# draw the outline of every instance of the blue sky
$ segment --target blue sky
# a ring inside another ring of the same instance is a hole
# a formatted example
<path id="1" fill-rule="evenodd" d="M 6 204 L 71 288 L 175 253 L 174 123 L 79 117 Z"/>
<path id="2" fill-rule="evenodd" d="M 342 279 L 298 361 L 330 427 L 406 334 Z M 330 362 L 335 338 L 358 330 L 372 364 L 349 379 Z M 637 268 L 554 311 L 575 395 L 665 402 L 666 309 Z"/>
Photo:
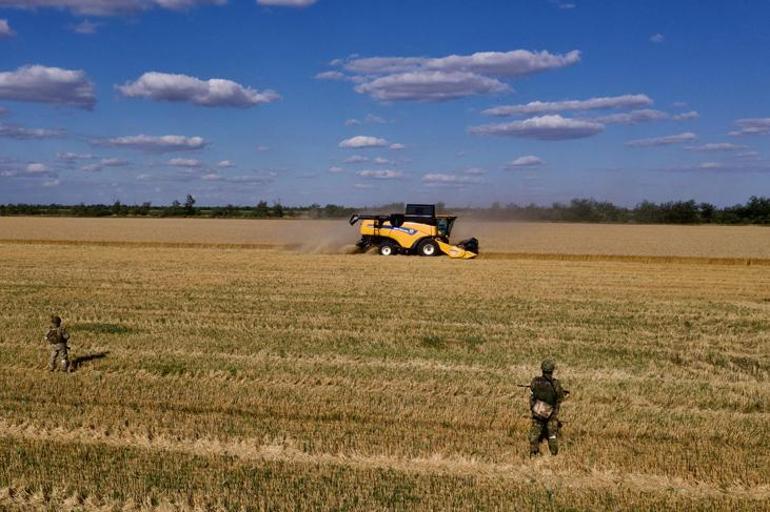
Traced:
<path id="1" fill-rule="evenodd" d="M 169 202 L 191 192 L 201 204 L 253 204 L 262 199 L 286 204 L 337 203 L 360 205 L 399 201 L 442 201 L 455 205 L 565 201 L 574 197 L 590 197 L 630 205 L 643 200 L 693 199 L 727 205 L 770 192 L 770 4 L 766 2 L 676 1 L 664 2 L 387 0 L 0 0 L 0 202 Z"/>

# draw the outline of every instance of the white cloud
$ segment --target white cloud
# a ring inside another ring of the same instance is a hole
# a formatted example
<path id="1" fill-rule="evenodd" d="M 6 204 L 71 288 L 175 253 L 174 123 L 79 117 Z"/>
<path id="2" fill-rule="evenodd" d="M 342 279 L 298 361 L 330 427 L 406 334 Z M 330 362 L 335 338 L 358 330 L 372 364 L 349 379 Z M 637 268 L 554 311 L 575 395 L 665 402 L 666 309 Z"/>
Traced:
<path id="1" fill-rule="evenodd" d="M 463 187 L 469 185 L 479 184 L 484 182 L 483 178 L 477 176 L 467 175 L 462 175 L 439 173 L 431 173 L 423 175 L 422 182 L 429 186 Z"/>
<path id="2" fill-rule="evenodd" d="M 16 34 L 11 28 L 7 20 L 5 19 L 0 19 L 0 39 L 5 38 L 12 37 Z"/>
<path id="3" fill-rule="evenodd" d="M 47 180 L 42 183 L 43 187 L 51 188 L 52 187 L 56 187 L 60 185 L 60 180 L 58 179 L 50 179 L 52 180 Z"/>
<path id="4" fill-rule="evenodd" d="M 130 164 L 127 160 L 121 159 L 112 157 L 114 158 L 102 158 L 99 162 L 86 165 L 82 166 L 79 170 L 86 172 L 98 172 L 102 171 L 106 167 L 119 167 L 126 166 Z"/>
<path id="5" fill-rule="evenodd" d="M 345 171 L 345 169 L 341 167 L 337 166 L 332 166 L 328 168 L 328 172 L 331 173 L 341 173 Z"/>
<path id="6" fill-rule="evenodd" d="M 148 98 L 160 101 L 188 102 L 197 105 L 211 107 L 249 107 L 276 101 L 281 98 L 275 91 L 269 90 L 259 91 L 239 84 L 231 80 L 219 79 L 202 80 L 197 78 L 181 74 L 174 74 L 155 72 L 147 72 L 134 82 L 129 82 L 115 88 L 124 96 Z"/>
<path id="7" fill-rule="evenodd" d="M 360 120 L 356 119 L 348 119 L 344 122 L 345 126 L 357 126 L 362 124 Z"/>
<path id="8" fill-rule="evenodd" d="M 481 113 L 496 116 L 507 116 L 521 114 L 540 114 L 567 111 L 582 111 L 598 109 L 625 108 L 637 108 L 651 105 L 653 101 L 645 94 L 627 94 L 618 96 L 589 98 L 585 100 L 567 100 L 546 102 L 540 101 L 535 101 L 525 104 L 493 107 L 485 110 Z"/>
<path id="9" fill-rule="evenodd" d="M 257 4 L 265 6 L 290 7 L 299 8 L 311 6 L 317 2 L 317 0 L 257 0 Z"/>
<path id="10" fill-rule="evenodd" d="M 217 163 L 217 167 L 222 168 L 229 168 L 234 167 L 235 164 L 229 160 L 222 160 Z"/>
<path id="11" fill-rule="evenodd" d="M 257 145 L 255 148 L 256 152 L 266 152 L 270 150 L 270 147 L 269 147 L 265 145 Z"/>
<path id="12" fill-rule="evenodd" d="M 401 171 L 393 170 L 363 170 L 356 173 L 361 177 L 382 180 L 389 180 L 400 179 L 403 175 Z"/>
<path id="13" fill-rule="evenodd" d="M 206 146 L 207 142 L 201 137 L 189 137 L 178 135 L 152 136 L 141 134 L 140 135 L 119 137 L 107 139 L 93 140 L 92 143 L 96 145 L 127 148 L 148 151 L 161 152 L 187 150 L 196 150 L 201 149 Z"/>
<path id="14" fill-rule="evenodd" d="M 0 7 L 14 7 L 27 9 L 44 8 L 51 8 L 66 9 L 77 15 L 107 16 L 126 15 L 157 8 L 172 10 L 183 10 L 195 7 L 199 5 L 224 5 L 227 0 L 0 0 Z"/>
<path id="15" fill-rule="evenodd" d="M 699 163 L 698 168 L 708 170 L 719 169 L 723 168 L 723 164 L 716 162 L 704 162 L 700 164 Z"/>
<path id="16" fill-rule="evenodd" d="M 28 128 L 16 125 L 0 123 L 0 138 L 10 138 L 20 140 L 27 140 L 53 138 L 64 136 L 64 131 L 39 128 Z"/>
<path id="17" fill-rule="evenodd" d="M 676 121 L 683 121 L 696 119 L 700 117 L 699 113 L 696 111 L 690 111 L 673 115 L 671 118 Z"/>
<path id="18" fill-rule="evenodd" d="M 350 164 L 360 163 L 369 161 L 369 158 L 361 155 L 354 155 L 350 157 L 349 157 L 344 160 L 343 159 L 343 163 Z"/>
<path id="19" fill-rule="evenodd" d="M 542 51 L 515 50 L 507 52 L 480 52 L 469 55 L 453 55 L 437 58 L 415 57 L 371 57 L 365 58 L 353 57 L 346 60 L 335 60 L 331 64 L 341 66 L 353 75 L 349 77 L 338 71 L 317 74 L 317 78 L 334 79 L 348 79 L 358 84 L 355 91 L 383 101 L 442 101 L 476 95 L 510 91 L 510 87 L 495 77 L 516 77 L 571 65 L 580 61 L 580 52 L 576 50 L 560 55 Z"/>
<path id="20" fill-rule="evenodd" d="M 665 38 L 661 33 L 657 33 L 652 35 L 649 37 L 650 42 L 658 44 L 665 42 Z"/>
<path id="21" fill-rule="evenodd" d="M 693 141 L 697 139 L 696 135 L 690 131 L 682 133 L 668 136 L 648 138 L 632 140 L 625 143 L 626 146 L 631 147 L 650 147 L 670 145 Z"/>
<path id="22" fill-rule="evenodd" d="M 70 152 L 61 152 L 56 154 L 56 159 L 67 162 L 72 162 L 80 160 L 89 160 L 95 158 L 93 154 L 81 154 Z"/>
<path id="23" fill-rule="evenodd" d="M 731 143 L 707 143 L 697 146 L 689 146 L 685 148 L 691 151 L 702 152 L 712 152 L 735 151 L 744 149 L 748 146 Z"/>
<path id="24" fill-rule="evenodd" d="M 93 85 L 82 70 L 70 70 L 54 67 L 47 67 L 39 65 L 25 65 L 14 71 L 0 72 L 0 99 L 9 100 L 48 103 L 73 106 L 88 109 L 92 109 L 96 101 Z"/>
<path id="25" fill-rule="evenodd" d="M 381 157 L 375 157 L 372 162 L 377 165 L 388 165 L 393 164 L 395 163 L 391 160 Z"/>
<path id="26" fill-rule="evenodd" d="M 315 79 L 322 80 L 340 81 L 349 79 L 344 73 L 334 70 L 330 70 L 332 71 L 328 71 L 317 73 L 314 77 Z"/>
<path id="27" fill-rule="evenodd" d="M 603 125 L 592 121 L 564 118 L 559 115 L 547 115 L 514 122 L 476 126 L 469 129 L 470 133 L 481 135 L 492 135 L 507 136 L 545 140 L 560 140 L 582 138 L 598 134 L 605 129 Z"/>
<path id="28" fill-rule="evenodd" d="M 392 150 L 401 150 L 406 149 L 407 146 L 403 144 L 399 143 L 394 143 L 389 145 L 389 149 Z"/>
<path id="29" fill-rule="evenodd" d="M 78 34 L 85 35 L 90 35 L 95 34 L 98 27 L 102 25 L 101 23 L 95 23 L 90 21 L 86 19 L 77 24 L 72 26 L 72 31 Z"/>
<path id="30" fill-rule="evenodd" d="M 167 164 L 176 167 L 184 167 L 186 168 L 199 167 L 203 164 L 201 161 L 196 159 L 178 158 L 173 158 L 168 160 Z"/>
<path id="31" fill-rule="evenodd" d="M 368 114 L 363 120 L 355 119 L 347 119 L 344 124 L 347 126 L 356 126 L 364 124 L 385 124 L 388 122 L 383 118 L 372 114 Z"/>
<path id="32" fill-rule="evenodd" d="M 25 171 L 28 173 L 33 174 L 44 173 L 48 171 L 47 165 L 40 163 L 31 163 L 26 166 Z"/>
<path id="33" fill-rule="evenodd" d="M 729 132 L 729 135 L 736 136 L 754 135 L 761 134 L 766 134 L 770 133 L 770 117 L 765 118 L 745 118 L 736 120 L 735 123 L 738 126 L 738 130 Z"/>
<path id="34" fill-rule="evenodd" d="M 421 70 L 433 70 L 449 72 L 465 72 L 496 76 L 519 76 L 552 69 L 556 69 L 572 65 L 580 61 L 580 51 L 574 50 L 562 55 L 555 55 L 545 51 L 536 52 L 520 49 L 506 52 L 479 52 L 469 55 L 454 55 L 438 58 L 408 57 L 389 57 L 355 58 L 345 62 L 344 67 L 351 72 L 366 74 L 387 74 Z"/>
<path id="35" fill-rule="evenodd" d="M 495 93 L 510 90 L 509 86 L 496 79 L 468 72 L 429 71 L 423 70 L 384 76 L 361 84 L 355 87 L 356 92 L 367 94 L 379 100 L 388 101 L 414 100 L 419 101 L 443 101 L 475 95 Z"/>
<path id="36" fill-rule="evenodd" d="M 632 125 L 644 122 L 658 121 L 668 119 L 670 118 L 669 114 L 658 110 L 650 109 L 643 109 L 639 110 L 634 110 L 630 112 L 618 113 L 592 118 L 589 120 L 605 124 L 619 124 Z"/>
<path id="37" fill-rule="evenodd" d="M 514 168 L 531 167 L 543 165 L 544 161 L 540 158 L 531 154 L 526 156 L 518 157 L 509 163 L 508 167 Z"/>
<path id="38" fill-rule="evenodd" d="M 482 175 L 486 174 L 486 170 L 482 168 L 474 167 L 470 167 L 472 168 L 468 168 L 463 171 L 465 174 L 472 175 Z"/>
<path id="39" fill-rule="evenodd" d="M 369 136 L 356 136 L 342 141 L 337 145 L 341 148 L 356 149 L 368 148 L 383 147 L 389 144 L 385 139 Z"/>
<path id="40" fill-rule="evenodd" d="M 360 189 L 372 189 L 373 187 L 373 185 L 368 183 L 355 183 L 354 185 L 353 183 L 353 188 Z"/>

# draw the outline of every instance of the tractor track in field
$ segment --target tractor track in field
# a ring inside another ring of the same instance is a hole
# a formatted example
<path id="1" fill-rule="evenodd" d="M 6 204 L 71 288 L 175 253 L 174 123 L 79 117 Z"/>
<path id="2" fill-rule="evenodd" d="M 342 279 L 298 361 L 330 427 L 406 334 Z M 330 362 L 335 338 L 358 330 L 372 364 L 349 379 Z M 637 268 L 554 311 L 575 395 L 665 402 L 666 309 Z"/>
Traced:
<path id="1" fill-rule="evenodd" d="M 760 501 L 770 499 L 770 485 L 748 486 L 737 484 L 729 486 L 701 480 L 677 478 L 658 474 L 630 473 L 584 468 L 560 468 L 556 459 L 541 458 L 526 464 L 494 463 L 465 456 L 437 453 L 415 458 L 389 455 L 373 455 L 354 453 L 310 453 L 297 449 L 290 439 L 280 439 L 270 442 L 260 439 L 247 438 L 237 441 L 226 441 L 210 438 L 187 439 L 148 435 L 142 432 L 118 431 L 103 432 L 95 429 L 45 429 L 31 423 L 15 424 L 0 419 L 0 436 L 13 439 L 54 443 L 100 445 L 115 448 L 130 448 L 149 451 L 159 451 L 206 457 L 224 457 L 236 459 L 243 463 L 282 462 L 303 465 L 332 465 L 364 470 L 379 469 L 410 473 L 468 477 L 519 482 L 535 485 L 597 490 L 620 487 L 640 492 L 672 492 L 697 498 L 736 498 Z"/>
<path id="2" fill-rule="evenodd" d="M 486 252 L 482 250 L 477 260 L 532 260 L 566 262 L 621 262 L 643 264 L 669 264 L 743 266 L 770 266 L 770 258 L 744 257 L 723 257 L 656 255 L 598 254 L 532 252 L 517 252 L 495 251 Z M 280 243 L 244 243 L 125 241 L 70 240 L 16 239 L 0 239 L 0 245 L 44 245 L 78 247 L 104 247 L 127 248 L 211 249 L 252 250 L 264 250 L 302 252 L 305 248 L 304 244 Z M 349 251 L 328 249 L 318 254 L 327 254 L 350 255 Z"/>

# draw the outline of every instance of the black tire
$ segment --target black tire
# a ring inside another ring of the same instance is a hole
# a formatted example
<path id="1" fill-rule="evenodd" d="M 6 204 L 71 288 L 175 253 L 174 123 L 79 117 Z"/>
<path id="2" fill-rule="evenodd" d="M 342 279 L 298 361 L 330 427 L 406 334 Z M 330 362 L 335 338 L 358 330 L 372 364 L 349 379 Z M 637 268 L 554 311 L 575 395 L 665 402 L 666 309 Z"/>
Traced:
<path id="1" fill-rule="evenodd" d="M 383 256 L 390 256 L 398 254 L 398 246 L 394 243 L 389 241 L 385 241 L 379 245 L 378 249 L 378 253 Z"/>
<path id="2" fill-rule="evenodd" d="M 420 256 L 424 256 L 429 257 L 438 255 L 440 251 L 438 245 L 434 240 L 430 239 L 425 239 L 419 243 L 417 247 L 417 251 Z"/>

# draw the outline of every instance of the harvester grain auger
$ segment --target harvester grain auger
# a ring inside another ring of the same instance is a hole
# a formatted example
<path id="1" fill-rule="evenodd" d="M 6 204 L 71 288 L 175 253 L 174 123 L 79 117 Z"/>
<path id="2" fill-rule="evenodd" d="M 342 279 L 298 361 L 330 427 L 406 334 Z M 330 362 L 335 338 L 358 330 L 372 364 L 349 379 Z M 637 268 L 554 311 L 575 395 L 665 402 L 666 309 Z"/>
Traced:
<path id="1" fill-rule="evenodd" d="M 372 247 L 377 247 L 379 254 L 386 256 L 398 254 L 416 254 L 424 256 L 433 256 L 443 253 L 451 258 L 468 259 L 474 258 L 479 254 L 477 238 L 470 238 L 453 245 L 449 244 L 449 238 L 456 216 L 435 216 L 435 205 L 407 204 L 405 214 L 397 213 L 388 215 L 358 214 L 352 215 L 349 221 L 352 226 L 360 221 L 360 229 L 361 238 L 356 245 L 362 252 Z"/>

